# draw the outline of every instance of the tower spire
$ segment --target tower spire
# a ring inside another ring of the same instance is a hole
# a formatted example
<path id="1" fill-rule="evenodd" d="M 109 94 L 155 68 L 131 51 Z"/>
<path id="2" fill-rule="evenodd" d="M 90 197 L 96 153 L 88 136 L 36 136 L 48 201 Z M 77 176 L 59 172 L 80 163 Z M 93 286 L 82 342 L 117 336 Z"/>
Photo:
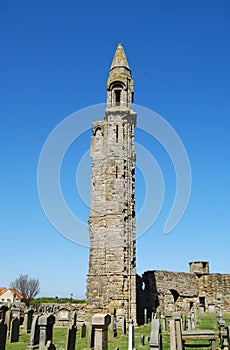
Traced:
<path id="1" fill-rule="evenodd" d="M 110 69 L 109 76 L 107 83 L 107 109 L 113 107 L 111 108 L 117 107 L 125 109 L 130 109 L 133 101 L 134 88 L 134 84 L 128 62 L 122 44 L 118 44 L 116 51 L 113 58 L 112 64 Z"/>
<path id="2" fill-rule="evenodd" d="M 128 63 L 124 49 L 121 43 L 118 44 L 115 54 L 114 55 L 114 56 L 110 70 L 110 71 L 115 68 L 119 67 L 123 67 L 129 70 L 130 71 L 129 65 Z"/>

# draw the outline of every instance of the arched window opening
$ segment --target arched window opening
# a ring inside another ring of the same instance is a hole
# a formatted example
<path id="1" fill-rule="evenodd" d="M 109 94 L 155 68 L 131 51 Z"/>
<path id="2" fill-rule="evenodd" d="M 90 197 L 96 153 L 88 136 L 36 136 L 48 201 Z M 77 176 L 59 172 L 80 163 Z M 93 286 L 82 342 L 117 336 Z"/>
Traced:
<path id="1" fill-rule="evenodd" d="M 116 89 L 114 90 L 115 94 L 115 100 L 116 106 L 119 106 L 121 101 L 121 89 Z"/>

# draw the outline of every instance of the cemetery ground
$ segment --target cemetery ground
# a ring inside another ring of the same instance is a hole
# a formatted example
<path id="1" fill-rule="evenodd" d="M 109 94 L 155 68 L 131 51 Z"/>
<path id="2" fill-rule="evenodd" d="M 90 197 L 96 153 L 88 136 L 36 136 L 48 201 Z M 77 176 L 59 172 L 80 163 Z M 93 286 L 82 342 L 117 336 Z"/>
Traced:
<path id="1" fill-rule="evenodd" d="M 137 327 L 135 327 L 135 348 L 137 349 L 146 350 L 150 348 L 150 345 L 147 339 L 150 335 L 150 329 L 151 325 L 149 324 Z M 214 330 L 217 336 L 218 332 L 216 318 L 216 314 L 206 313 L 198 317 L 196 329 L 207 329 Z M 66 341 L 67 327 L 54 327 L 53 332 L 53 342 L 56 346 L 56 350 L 64 350 L 66 345 Z M 118 334 L 116 338 L 109 340 L 108 345 L 108 350 L 115 350 L 117 347 L 120 350 L 127 350 L 128 346 L 128 331 L 126 335 L 122 334 L 121 330 L 118 330 Z M 19 342 L 10 344 L 8 339 L 6 345 L 6 350 L 25 350 L 29 342 L 30 334 L 24 334 L 21 329 L 20 335 Z M 88 344 L 88 333 L 86 338 L 80 339 L 80 327 L 78 327 L 76 345 L 76 349 L 83 350 L 89 349 Z M 163 350 L 170 350 L 169 321 L 167 324 L 167 331 L 162 331 L 163 346 Z M 224 314 L 223 317 L 226 321 L 226 324 L 230 325 L 230 314 Z M 141 337 L 143 334 L 145 337 L 145 344 L 144 347 L 141 343 Z M 207 349 L 207 347 L 199 347 L 200 350 Z M 219 347 L 219 340 L 217 340 L 217 350 Z"/>

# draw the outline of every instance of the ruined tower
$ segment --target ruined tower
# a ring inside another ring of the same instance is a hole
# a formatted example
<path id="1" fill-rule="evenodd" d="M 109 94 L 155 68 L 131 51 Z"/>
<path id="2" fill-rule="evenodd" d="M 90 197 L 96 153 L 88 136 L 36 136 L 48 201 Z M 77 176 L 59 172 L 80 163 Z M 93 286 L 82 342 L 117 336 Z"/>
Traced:
<path id="1" fill-rule="evenodd" d="M 107 85 L 107 104 L 104 119 L 93 123 L 93 135 L 91 139 L 90 153 L 92 161 L 91 188 L 91 209 L 88 224 L 90 239 L 90 250 L 89 269 L 87 281 L 87 301 L 89 313 L 104 312 L 112 313 L 116 310 L 117 322 L 121 317 L 125 316 L 128 322 L 136 321 L 136 266 L 135 209 L 135 162 L 134 139 L 134 130 L 136 123 L 136 114 L 132 108 L 134 85 L 130 70 L 123 47 L 119 44 L 115 53 L 109 74 Z"/>

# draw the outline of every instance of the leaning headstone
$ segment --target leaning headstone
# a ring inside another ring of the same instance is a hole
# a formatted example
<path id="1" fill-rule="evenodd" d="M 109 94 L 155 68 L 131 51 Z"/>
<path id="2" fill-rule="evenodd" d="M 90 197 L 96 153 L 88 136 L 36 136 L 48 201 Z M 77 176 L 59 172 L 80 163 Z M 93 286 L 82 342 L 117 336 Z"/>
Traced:
<path id="1" fill-rule="evenodd" d="M 81 327 L 81 338 L 85 338 L 86 336 L 86 325 L 84 322 Z"/>
<path id="2" fill-rule="evenodd" d="M 7 335 L 7 326 L 3 319 L 0 322 L 0 350 L 5 350 L 6 339 Z"/>
<path id="3" fill-rule="evenodd" d="M 92 318 L 92 327 L 94 331 L 94 345 L 93 343 L 94 350 L 107 350 L 108 348 L 108 327 L 111 321 L 111 316 L 108 314 L 95 314 Z"/>
<path id="4" fill-rule="evenodd" d="M 72 316 L 72 320 L 70 326 L 69 324 L 69 329 L 67 331 L 66 348 L 66 350 L 75 350 L 76 338 L 76 333 L 77 329 L 76 325 L 77 317 L 76 311 L 75 310 Z"/>
<path id="5" fill-rule="evenodd" d="M 128 350 L 134 350 L 135 343 L 134 338 L 135 340 L 134 335 L 134 326 L 135 325 L 131 324 L 129 326 L 129 331 L 128 346 Z"/>
<path id="6" fill-rule="evenodd" d="M 150 349 L 156 349 L 161 350 L 162 348 L 162 338 L 161 331 L 160 320 L 158 319 L 153 319 L 151 322 L 151 326 L 150 343 Z"/>
<path id="7" fill-rule="evenodd" d="M 16 318 L 13 318 L 11 322 L 10 331 L 10 338 L 9 342 L 11 343 L 20 341 L 19 340 L 20 325 L 20 321 L 17 316 Z"/>

